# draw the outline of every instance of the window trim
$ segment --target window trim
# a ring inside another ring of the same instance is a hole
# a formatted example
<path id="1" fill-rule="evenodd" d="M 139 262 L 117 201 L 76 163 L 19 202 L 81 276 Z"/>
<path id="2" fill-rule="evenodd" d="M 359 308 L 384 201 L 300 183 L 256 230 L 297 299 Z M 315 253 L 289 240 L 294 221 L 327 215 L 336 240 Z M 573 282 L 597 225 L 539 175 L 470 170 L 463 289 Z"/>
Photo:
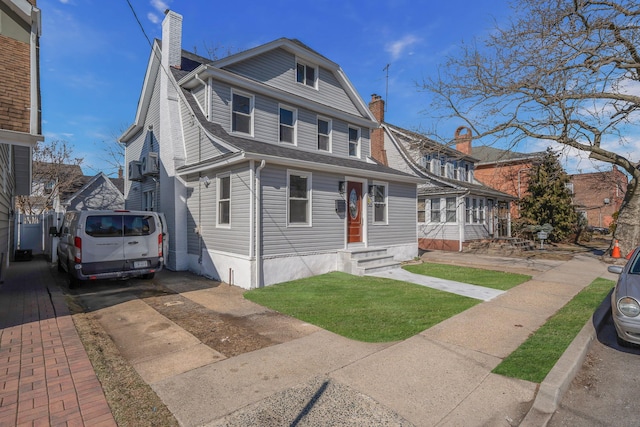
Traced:
<path id="1" fill-rule="evenodd" d="M 312 227 L 312 211 L 313 213 L 312 204 L 312 172 L 289 169 L 287 169 L 286 201 L 286 219 L 287 227 Z M 307 218 L 307 222 L 290 222 L 290 214 L 291 210 L 290 203 L 292 199 L 290 193 L 291 184 L 290 183 L 292 175 L 307 178 L 307 184 L 306 199 L 297 198 L 293 198 L 293 200 L 306 200 L 307 202 L 306 210 Z"/>
<path id="2" fill-rule="evenodd" d="M 297 146 L 297 135 L 298 111 L 296 108 L 289 106 L 285 104 L 279 104 L 278 109 L 278 139 L 279 143 L 290 145 Z M 293 125 L 291 126 L 282 123 L 281 110 L 291 111 L 292 115 Z M 292 129 L 292 142 L 282 140 L 282 136 L 281 127 L 285 126 Z"/>
<path id="3" fill-rule="evenodd" d="M 372 224 L 377 225 L 388 225 L 388 215 L 389 197 L 388 188 L 389 186 L 387 182 L 377 181 L 373 181 L 372 185 L 374 186 L 374 195 L 371 201 L 373 209 L 373 219 Z M 381 222 L 376 220 L 376 208 L 375 210 L 377 204 L 381 204 L 384 205 L 384 218 Z M 382 203 L 376 202 L 375 197 L 377 187 L 384 187 L 384 200 Z"/>
<path id="4" fill-rule="evenodd" d="M 445 200 L 445 204 L 444 208 L 445 212 L 444 222 L 448 224 L 454 224 L 458 223 L 457 210 L 457 197 L 446 197 Z M 453 209 L 449 209 L 448 202 L 453 199 Z M 452 222 L 449 219 L 449 215 L 452 211 L 453 213 L 454 218 Z"/>
<path id="5" fill-rule="evenodd" d="M 348 144 L 348 148 L 347 153 L 349 157 L 360 158 L 361 156 L 361 141 L 362 137 L 361 128 L 353 125 L 349 125 L 347 134 Z M 357 140 L 355 144 L 356 146 L 356 154 L 354 155 L 351 154 L 351 147 L 352 143 L 350 130 L 354 129 L 357 133 Z"/>
<path id="6" fill-rule="evenodd" d="M 231 223 L 232 219 L 231 214 L 232 186 L 231 172 L 224 172 L 216 175 L 216 228 L 231 228 Z M 224 178 L 229 178 L 229 199 L 221 199 L 222 190 L 221 190 Z M 228 204 L 228 222 L 226 223 L 221 222 L 221 202 L 225 202 L 225 200 Z"/>
<path id="7" fill-rule="evenodd" d="M 296 58 L 296 65 L 294 75 L 294 79 L 296 83 L 301 85 L 305 87 L 311 88 L 318 91 L 319 71 L 319 66 L 311 63 L 307 61 L 300 58 Z M 314 80 L 312 85 L 307 84 L 307 69 L 311 67 L 314 71 Z M 298 78 L 298 67 L 303 65 L 305 69 L 304 72 L 304 77 L 302 82 Z"/>
<path id="8" fill-rule="evenodd" d="M 322 116 L 317 116 L 316 121 L 316 130 L 318 142 L 318 146 L 317 147 L 318 151 L 332 153 L 332 146 L 333 126 L 332 119 L 327 118 Z M 326 150 L 320 149 L 319 144 L 319 139 L 321 135 L 319 128 L 319 121 L 324 121 L 328 123 L 328 134 L 326 135 L 328 138 L 328 149 Z"/>
<path id="9" fill-rule="evenodd" d="M 242 91 L 231 88 L 230 116 L 230 133 L 235 135 L 254 136 L 254 128 L 255 118 L 254 114 L 255 110 L 255 95 L 250 94 Z M 235 94 L 249 99 L 249 104 L 250 112 L 248 116 L 250 121 L 249 126 L 250 128 L 248 133 L 236 130 L 233 129 L 233 120 L 234 114 L 240 114 L 244 116 L 244 113 L 236 112 L 234 110 L 234 104 L 233 100 Z"/>
<path id="10" fill-rule="evenodd" d="M 430 222 L 427 219 L 427 212 L 430 212 L 430 209 L 427 209 L 427 205 L 429 201 L 429 207 L 430 205 L 430 199 L 426 196 L 418 196 L 417 199 L 417 223 L 420 224 L 426 224 Z M 424 220 L 420 222 L 420 213 L 423 212 L 424 214 Z M 420 206 L 420 200 L 423 200 L 423 208 L 421 211 Z"/>

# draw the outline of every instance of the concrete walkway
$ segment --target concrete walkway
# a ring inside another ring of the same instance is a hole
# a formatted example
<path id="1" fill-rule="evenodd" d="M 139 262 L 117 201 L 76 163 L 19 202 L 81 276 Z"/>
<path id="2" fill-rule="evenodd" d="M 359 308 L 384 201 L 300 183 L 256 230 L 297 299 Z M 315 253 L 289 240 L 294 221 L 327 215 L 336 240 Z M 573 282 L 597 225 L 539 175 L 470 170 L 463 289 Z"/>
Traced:
<path id="1" fill-rule="evenodd" d="M 0 284 L 0 426 L 72 425 L 101 426 L 116 426 L 102 389 L 77 333 L 63 296 L 55 285 L 47 263 L 43 259 L 30 262 L 13 263 L 5 273 L 4 283 Z"/>
<path id="2" fill-rule="evenodd" d="M 385 278 L 407 282 L 460 295 L 482 300 L 488 301 L 504 293 L 505 291 L 448 280 L 416 274 L 403 269 L 395 269 L 369 274 L 372 276 Z"/>

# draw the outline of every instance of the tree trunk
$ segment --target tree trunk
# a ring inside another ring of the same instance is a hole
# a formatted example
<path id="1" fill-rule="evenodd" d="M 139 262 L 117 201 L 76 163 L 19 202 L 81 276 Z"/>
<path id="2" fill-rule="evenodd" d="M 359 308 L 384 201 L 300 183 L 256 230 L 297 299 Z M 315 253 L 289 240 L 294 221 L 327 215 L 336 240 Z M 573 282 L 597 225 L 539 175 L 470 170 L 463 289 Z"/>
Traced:
<path id="1" fill-rule="evenodd" d="M 628 185 L 626 195 L 619 212 L 616 229 L 614 235 L 614 239 L 617 239 L 622 257 L 624 257 L 631 251 L 640 245 L 640 192 L 637 191 L 638 179 L 634 175 Z"/>

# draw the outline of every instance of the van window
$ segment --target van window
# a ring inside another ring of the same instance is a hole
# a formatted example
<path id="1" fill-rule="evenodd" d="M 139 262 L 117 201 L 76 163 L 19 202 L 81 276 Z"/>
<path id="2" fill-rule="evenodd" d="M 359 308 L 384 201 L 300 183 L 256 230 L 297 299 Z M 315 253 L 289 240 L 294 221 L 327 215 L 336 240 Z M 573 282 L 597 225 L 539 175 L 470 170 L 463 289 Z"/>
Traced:
<path id="1" fill-rule="evenodd" d="M 132 236 L 144 236 L 153 234 L 156 231 L 155 222 L 152 216 L 134 215 L 96 215 L 87 217 L 85 229 L 86 234 L 93 237 L 113 237 Z"/>
<path id="2" fill-rule="evenodd" d="M 95 216 L 89 216 L 86 218 L 85 233 L 90 236 L 95 237 L 118 237 L 122 236 L 122 215 L 97 215 Z"/>
<path id="3" fill-rule="evenodd" d="M 155 222 L 152 216 L 124 216 L 124 236 L 144 236 L 153 234 L 155 231 Z"/>

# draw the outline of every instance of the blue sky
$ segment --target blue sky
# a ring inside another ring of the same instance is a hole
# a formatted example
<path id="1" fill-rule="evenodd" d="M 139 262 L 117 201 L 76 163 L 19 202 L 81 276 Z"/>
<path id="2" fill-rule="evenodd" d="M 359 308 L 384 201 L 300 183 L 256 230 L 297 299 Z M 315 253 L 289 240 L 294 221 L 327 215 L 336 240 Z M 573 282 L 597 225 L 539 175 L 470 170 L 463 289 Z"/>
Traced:
<path id="1" fill-rule="evenodd" d="M 374 92 L 387 99 L 386 121 L 408 129 L 432 128 L 425 111 L 430 103 L 429 95 L 417 89 L 416 84 L 434 73 L 461 42 L 483 37 L 494 28 L 494 21 L 501 22 L 509 16 L 507 0 L 462 0 L 434 1 L 398 0 L 378 1 L 320 0 L 305 2 L 278 0 L 246 0 L 242 2 L 179 0 L 130 0 L 131 8 L 126 0 L 38 0 L 38 7 L 42 10 L 43 24 L 41 43 L 41 76 L 43 111 L 43 131 L 47 140 L 64 140 L 72 144 L 75 156 L 84 158 L 83 171 L 89 175 L 106 170 L 104 146 L 114 141 L 133 121 L 151 48 L 134 15 L 134 10 L 148 38 L 160 38 L 163 12 L 167 7 L 183 15 L 183 48 L 206 56 L 206 46 L 218 48 L 218 56 L 245 50 L 281 37 L 296 38 L 341 66 L 366 103 Z M 462 123 L 446 123 L 442 128 L 453 136 L 453 130 Z M 531 145 L 527 151 L 538 151 L 545 147 Z M 390 63 L 388 81 L 384 69 Z"/>

